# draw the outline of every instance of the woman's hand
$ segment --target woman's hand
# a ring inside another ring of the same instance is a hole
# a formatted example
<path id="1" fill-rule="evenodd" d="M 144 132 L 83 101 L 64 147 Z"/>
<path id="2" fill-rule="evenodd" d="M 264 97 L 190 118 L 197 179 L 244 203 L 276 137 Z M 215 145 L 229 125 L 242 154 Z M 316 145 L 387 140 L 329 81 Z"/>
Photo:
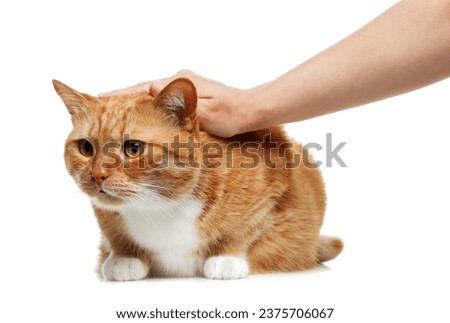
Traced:
<path id="1" fill-rule="evenodd" d="M 198 99 L 197 108 L 197 117 L 200 123 L 201 129 L 212 134 L 223 137 L 230 137 L 236 134 L 252 130 L 249 126 L 251 121 L 256 119 L 252 116 L 252 112 L 247 104 L 249 91 L 230 87 L 210 79 L 205 78 L 194 72 L 187 70 L 183 70 L 168 78 L 147 82 L 140 83 L 136 85 L 107 93 L 100 94 L 100 96 L 106 96 L 125 95 L 140 92 L 150 92 L 151 95 L 155 96 L 169 83 L 175 79 L 181 77 L 190 79 L 196 85 Z"/>

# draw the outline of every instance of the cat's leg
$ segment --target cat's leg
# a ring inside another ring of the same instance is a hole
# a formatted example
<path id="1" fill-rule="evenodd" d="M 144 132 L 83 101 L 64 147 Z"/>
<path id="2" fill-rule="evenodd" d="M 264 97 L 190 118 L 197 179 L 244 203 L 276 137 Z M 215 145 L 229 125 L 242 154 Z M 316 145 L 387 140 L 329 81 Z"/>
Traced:
<path id="1" fill-rule="evenodd" d="M 109 280 L 120 281 L 139 280 L 147 277 L 149 270 L 149 266 L 138 258 L 130 257 L 123 257 L 117 256 L 113 251 L 109 255 L 103 263 L 101 267 L 101 273 L 104 279 Z"/>
<path id="2" fill-rule="evenodd" d="M 151 256 L 149 252 L 139 247 L 121 230 L 116 229 L 124 226 L 121 216 L 117 213 L 105 212 L 100 209 L 94 208 L 102 233 L 102 237 L 99 250 L 100 248 L 99 266 L 98 271 L 101 277 L 106 280 L 120 281 L 139 280 L 147 277 L 150 270 Z"/>
<path id="3" fill-rule="evenodd" d="M 249 274 L 249 266 L 245 255 L 229 255 L 221 255 L 209 257 L 206 261 L 204 265 L 204 274 L 206 278 L 213 279 L 239 279 L 247 277 Z"/>
<path id="4" fill-rule="evenodd" d="M 107 240 L 103 236 L 100 246 L 99 268 L 98 270 L 101 277 L 106 280 L 115 281 L 120 281 L 139 280 L 147 277 L 150 268 L 147 260 L 142 260 L 136 257 L 127 257 L 119 256 L 111 249 Z"/>
<path id="5" fill-rule="evenodd" d="M 250 267 L 247 255 L 247 250 L 254 241 L 258 231 L 255 226 L 253 232 L 247 231 L 246 239 L 240 239 L 237 237 L 231 237 L 229 236 L 221 241 L 222 243 L 212 248 L 204 264 L 203 273 L 206 278 L 213 279 L 240 279 L 248 277 L 250 273 Z"/>
<path id="6" fill-rule="evenodd" d="M 216 242 L 211 245 L 209 250 L 209 254 L 204 264 L 203 271 L 205 277 L 211 279 L 239 279 L 246 278 L 252 271 L 247 253 L 249 248 L 267 228 L 271 223 L 265 220 L 264 209 L 260 208 L 260 212 L 257 216 L 249 215 L 240 217 L 249 219 L 247 226 L 241 226 L 237 229 L 232 222 L 225 225 L 235 229 L 228 231 L 226 235 L 220 233 L 215 236 Z M 211 229 L 207 234 L 211 234 Z"/>

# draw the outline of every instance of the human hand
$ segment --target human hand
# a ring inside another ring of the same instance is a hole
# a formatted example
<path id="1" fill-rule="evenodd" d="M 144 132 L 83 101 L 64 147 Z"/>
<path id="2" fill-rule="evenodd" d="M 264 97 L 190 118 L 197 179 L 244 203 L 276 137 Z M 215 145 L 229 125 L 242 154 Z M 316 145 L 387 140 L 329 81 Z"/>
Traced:
<path id="1" fill-rule="evenodd" d="M 196 114 L 202 130 L 221 137 L 230 137 L 234 135 L 252 130 L 250 124 L 252 120 L 251 111 L 248 104 L 249 95 L 248 91 L 227 86 L 221 83 L 203 77 L 198 74 L 188 70 L 183 70 L 168 78 L 147 82 L 140 83 L 136 85 L 107 93 L 100 94 L 100 96 L 108 96 L 125 95 L 140 92 L 150 92 L 151 95 L 155 96 L 169 83 L 175 79 L 181 77 L 190 79 L 196 87 L 198 99 Z"/>

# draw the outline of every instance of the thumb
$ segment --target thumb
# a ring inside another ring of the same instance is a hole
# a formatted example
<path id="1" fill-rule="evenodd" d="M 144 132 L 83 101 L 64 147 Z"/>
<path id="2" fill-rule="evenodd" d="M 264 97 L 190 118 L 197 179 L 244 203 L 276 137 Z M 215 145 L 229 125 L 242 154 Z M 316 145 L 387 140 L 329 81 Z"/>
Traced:
<path id="1" fill-rule="evenodd" d="M 159 92 L 163 89 L 165 85 L 159 80 L 155 80 L 157 81 L 152 82 L 149 90 L 150 95 L 154 96 L 158 95 Z"/>

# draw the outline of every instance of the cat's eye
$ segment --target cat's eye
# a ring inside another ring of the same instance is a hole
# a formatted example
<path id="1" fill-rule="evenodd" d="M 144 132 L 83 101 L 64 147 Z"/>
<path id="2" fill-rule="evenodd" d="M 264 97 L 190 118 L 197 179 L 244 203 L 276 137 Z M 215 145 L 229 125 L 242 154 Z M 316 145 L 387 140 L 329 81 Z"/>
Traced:
<path id="1" fill-rule="evenodd" d="M 124 144 L 124 150 L 125 154 L 129 157 L 136 157 L 140 155 L 144 150 L 144 145 L 142 142 L 133 140 L 134 141 L 126 141 Z"/>
<path id="2" fill-rule="evenodd" d="M 91 143 L 88 141 L 84 139 L 83 139 L 79 141 L 79 150 L 82 155 L 88 157 L 92 156 L 94 152 L 94 149 Z"/>

